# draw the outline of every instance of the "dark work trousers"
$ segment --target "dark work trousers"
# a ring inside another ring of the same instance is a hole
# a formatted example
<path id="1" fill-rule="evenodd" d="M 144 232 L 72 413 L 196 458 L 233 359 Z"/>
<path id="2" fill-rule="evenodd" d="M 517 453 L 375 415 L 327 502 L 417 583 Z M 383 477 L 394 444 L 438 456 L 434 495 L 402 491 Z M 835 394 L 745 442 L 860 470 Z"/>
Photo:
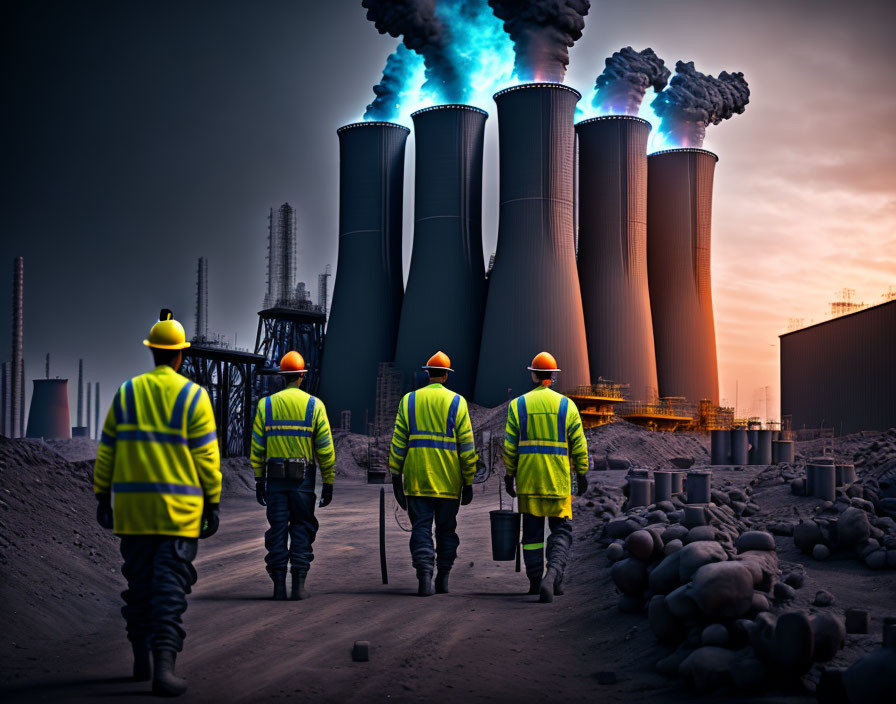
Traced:
<path id="1" fill-rule="evenodd" d="M 158 535 L 122 535 L 120 551 L 124 561 L 122 572 L 128 583 L 128 588 L 122 594 L 125 604 L 121 611 L 126 621 L 128 639 L 136 644 L 142 642 L 152 649 L 181 652 L 185 635 L 181 618 L 187 607 L 186 596 L 197 579 L 197 574 L 192 565 L 197 553 L 197 539 Z"/>
<path id="2" fill-rule="evenodd" d="M 434 561 L 440 570 L 450 570 L 455 560 L 460 541 L 456 532 L 458 511 L 460 506 L 460 501 L 456 499 L 408 496 L 408 513 L 413 527 L 409 543 L 413 566 L 419 571 L 433 571 Z M 435 554 L 438 560 L 434 560 L 432 533 L 433 522 L 435 522 Z"/>
<path id="3" fill-rule="evenodd" d="M 522 513 L 522 528 L 523 534 L 522 543 L 523 553 L 527 576 L 541 578 L 544 571 L 544 526 L 545 518 Z M 562 577 L 568 560 L 572 542 L 572 521 L 566 518 L 548 517 L 548 523 L 551 533 L 547 541 L 547 567 L 555 569 L 558 575 Z"/>
<path id="4" fill-rule="evenodd" d="M 315 471 L 309 471 L 304 481 L 275 479 L 266 481 L 267 515 L 270 527 L 265 534 L 267 572 L 284 571 L 289 564 L 293 571 L 301 575 L 306 575 L 313 559 L 312 545 L 320 524 L 315 517 Z"/>

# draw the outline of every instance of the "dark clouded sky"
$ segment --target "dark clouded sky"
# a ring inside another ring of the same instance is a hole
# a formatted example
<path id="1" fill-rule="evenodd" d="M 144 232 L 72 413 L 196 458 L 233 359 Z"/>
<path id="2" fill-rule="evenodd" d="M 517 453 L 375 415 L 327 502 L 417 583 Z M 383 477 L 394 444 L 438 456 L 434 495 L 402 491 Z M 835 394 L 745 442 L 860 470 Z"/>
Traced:
<path id="1" fill-rule="evenodd" d="M 0 290 L 9 292 L 13 255 L 26 256 L 26 361 L 29 378 L 43 373 L 43 356 L 51 352 L 54 374 L 75 379 L 78 357 L 84 357 L 87 377 L 104 385 L 104 405 L 120 380 L 143 370 L 149 359 L 140 341 L 164 304 L 192 328 L 196 257 L 209 257 L 211 329 L 251 346 L 264 287 L 267 208 L 288 201 L 299 209 L 299 276 L 315 291 L 317 274 L 337 259 L 337 126 L 360 118 L 396 40 L 377 34 L 357 0 L 235 2 L 29 0 L 4 4 L 0 21 L 2 151 L 0 155 Z M 704 73 L 741 70 L 753 90 L 747 113 L 708 130 L 705 146 L 719 154 L 714 206 L 713 275 L 722 396 L 733 403 L 737 385 L 741 412 L 755 412 L 756 390 L 767 385 L 777 394 L 777 337 L 792 316 L 820 320 L 837 289 L 854 288 L 858 299 L 873 302 L 896 280 L 896 94 L 893 3 L 750 0 L 593 1 L 582 38 L 572 50 L 567 82 L 588 95 L 605 57 L 622 46 L 652 47 L 669 63 L 692 59 Z M 496 137 L 493 117 L 487 135 L 484 238 L 486 257 L 494 248 L 497 226 Z M 8 312 L 0 320 L 0 358 L 9 355 Z M 406 196 L 405 267 L 409 261 L 412 198 Z M 406 182 L 413 174 L 413 142 L 410 138 Z"/>

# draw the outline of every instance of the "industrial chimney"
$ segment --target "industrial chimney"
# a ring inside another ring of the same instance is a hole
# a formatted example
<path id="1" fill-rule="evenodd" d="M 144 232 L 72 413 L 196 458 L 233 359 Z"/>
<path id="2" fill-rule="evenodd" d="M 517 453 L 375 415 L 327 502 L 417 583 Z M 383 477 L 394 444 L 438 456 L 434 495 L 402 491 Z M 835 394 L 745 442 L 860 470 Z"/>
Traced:
<path id="1" fill-rule="evenodd" d="M 13 285 L 12 324 L 12 358 L 10 396 L 10 437 L 19 437 L 24 434 L 23 422 L 24 410 L 24 376 L 23 341 L 23 257 L 16 257 L 14 261 Z"/>
<path id="2" fill-rule="evenodd" d="M 204 341 L 208 339 L 208 300 L 207 277 L 207 259 L 203 257 L 198 258 L 197 273 L 197 283 L 195 313 L 195 339 L 199 341 Z"/>
<path id="3" fill-rule="evenodd" d="M 26 438 L 71 438 L 71 429 L 68 396 L 67 379 L 35 379 L 28 420 Z"/>
<path id="4" fill-rule="evenodd" d="M 94 439 L 98 439 L 101 437 L 100 414 L 100 382 L 95 382 L 95 413 L 93 435 Z"/>
<path id="5" fill-rule="evenodd" d="M 337 130 L 340 146 L 340 210 L 338 259 L 331 309 L 322 361 L 320 395 L 333 418 L 345 410 L 351 411 L 351 428 L 356 433 L 366 432 L 366 423 L 374 418 L 377 374 L 380 362 L 393 362 L 403 293 L 402 259 L 402 215 L 405 144 L 410 130 L 397 124 L 371 121 L 347 125 Z"/>
<path id="6" fill-rule="evenodd" d="M 576 126 L 579 146 L 579 218 L 578 267 L 589 353 L 589 367 L 593 378 L 601 377 L 629 385 L 630 398 L 637 400 L 654 400 L 658 389 L 647 270 L 647 144 L 651 124 L 639 118 L 628 116 L 606 116 L 583 121 Z"/>
<path id="7" fill-rule="evenodd" d="M 81 428 L 83 419 L 82 412 L 84 398 L 83 397 L 83 359 L 79 359 L 78 370 L 77 404 L 77 409 L 76 413 L 77 421 L 77 426 Z"/>
<path id="8" fill-rule="evenodd" d="M 686 148 L 658 152 L 648 157 L 647 261 L 660 396 L 682 396 L 693 402 L 708 398 L 715 404 L 719 403 L 717 359 L 711 291 L 710 249 L 713 175 L 718 156 L 703 149 Z"/>
<path id="9" fill-rule="evenodd" d="M 9 363 L 4 361 L 0 367 L 0 434 L 10 438 L 9 424 L 8 423 L 10 414 L 9 403 Z"/>
<path id="10" fill-rule="evenodd" d="M 449 383 L 452 389 L 468 397 L 473 393 L 485 301 L 485 281 L 481 225 L 483 144 L 487 112 L 465 105 L 442 105 L 413 112 L 416 158 L 413 254 L 402 307 L 394 367 L 403 373 L 405 389 L 409 387 L 422 364 L 438 349 L 449 354 L 455 371 Z"/>
<path id="11" fill-rule="evenodd" d="M 526 368 L 535 354 L 543 350 L 553 353 L 563 371 L 558 375 L 558 388 L 567 389 L 590 382 L 583 312 L 574 248 L 574 136 L 573 115 L 580 93 L 561 84 L 534 83 L 517 86 L 499 92 L 494 96 L 498 107 L 500 160 L 500 210 L 499 233 L 494 269 L 490 274 L 475 395 L 477 404 L 493 407 L 531 388 L 530 376 Z"/>

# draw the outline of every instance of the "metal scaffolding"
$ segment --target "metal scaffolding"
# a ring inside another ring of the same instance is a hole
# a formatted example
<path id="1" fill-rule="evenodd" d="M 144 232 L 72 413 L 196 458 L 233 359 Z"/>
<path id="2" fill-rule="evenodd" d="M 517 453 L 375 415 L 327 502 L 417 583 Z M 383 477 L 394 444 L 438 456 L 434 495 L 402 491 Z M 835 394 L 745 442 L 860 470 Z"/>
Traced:
<path id="1" fill-rule="evenodd" d="M 260 311 L 255 344 L 255 354 L 264 357 L 264 368 L 270 370 L 278 368 L 280 360 L 288 351 L 296 350 L 304 357 L 307 372 L 304 390 L 316 395 L 319 383 L 320 365 L 326 317 L 316 306 L 309 305 L 304 309 L 279 307 L 271 308 Z"/>

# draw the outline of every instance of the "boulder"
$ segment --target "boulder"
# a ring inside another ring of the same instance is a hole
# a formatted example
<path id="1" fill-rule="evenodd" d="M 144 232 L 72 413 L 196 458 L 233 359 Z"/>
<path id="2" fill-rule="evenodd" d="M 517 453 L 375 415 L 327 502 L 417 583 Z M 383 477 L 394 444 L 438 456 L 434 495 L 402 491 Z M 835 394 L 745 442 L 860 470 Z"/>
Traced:
<path id="1" fill-rule="evenodd" d="M 753 578 L 749 569 L 739 562 L 730 561 L 706 564 L 699 568 L 694 575 L 691 596 L 703 613 L 714 618 L 736 618 L 747 613 L 750 609 L 753 598 Z"/>
<path id="2" fill-rule="evenodd" d="M 758 657 L 764 661 L 770 661 L 773 657 L 775 645 L 775 632 L 777 617 L 769 612 L 765 612 L 759 614 L 755 619 L 749 633 L 750 643 Z"/>
<path id="3" fill-rule="evenodd" d="M 758 591 L 754 591 L 751 604 L 750 610 L 749 614 L 756 615 L 763 612 L 769 611 L 770 607 L 769 601 L 766 595 Z"/>
<path id="4" fill-rule="evenodd" d="M 679 665 L 679 673 L 692 679 L 696 688 L 704 692 L 716 689 L 731 682 L 730 669 L 737 657 L 737 652 L 713 646 L 702 646 L 692 653 Z"/>
<path id="5" fill-rule="evenodd" d="M 800 566 L 800 571 L 793 571 L 788 573 L 784 578 L 784 582 L 795 589 L 798 589 L 802 587 L 805 579 L 805 575 Z"/>
<path id="6" fill-rule="evenodd" d="M 727 561 L 727 554 L 720 544 L 714 541 L 699 541 L 684 546 L 681 551 L 679 577 L 681 583 L 688 581 L 699 568 L 706 564 Z"/>
<path id="7" fill-rule="evenodd" d="M 819 590 L 816 594 L 813 605 L 821 607 L 825 607 L 830 606 L 834 603 L 835 599 L 834 595 L 825 590 Z"/>
<path id="8" fill-rule="evenodd" d="M 641 596 L 647 585 L 647 566 L 645 562 L 632 558 L 626 558 L 615 563 L 611 570 L 611 576 L 618 589 L 624 594 Z"/>
<path id="9" fill-rule="evenodd" d="M 844 511 L 837 519 L 837 546 L 841 549 L 849 549 L 856 545 L 869 539 L 870 535 L 870 526 L 867 515 L 863 510 L 851 506 Z"/>
<path id="10" fill-rule="evenodd" d="M 830 550 L 825 544 L 819 543 L 813 547 L 812 551 L 812 555 L 815 560 L 819 561 L 823 561 L 827 559 L 830 555 Z"/>
<path id="11" fill-rule="evenodd" d="M 780 603 L 785 603 L 794 600 L 796 596 L 795 590 L 788 584 L 782 582 L 778 582 L 774 584 L 773 595 L 775 602 Z"/>
<path id="12" fill-rule="evenodd" d="M 793 675 L 800 676 L 808 670 L 813 660 L 814 639 L 812 627 L 808 614 L 801 611 L 790 611 L 778 617 L 775 627 L 773 654 L 775 665 Z"/>
<path id="13" fill-rule="evenodd" d="M 624 558 L 624 547 L 619 543 L 611 543 L 606 550 L 606 556 L 612 564 Z"/>
<path id="14" fill-rule="evenodd" d="M 667 556 L 672 554 L 682 549 L 683 545 L 681 540 L 675 539 L 665 544 L 664 549 L 664 554 Z M 890 552 L 896 553 L 896 550 Z"/>
<path id="15" fill-rule="evenodd" d="M 677 551 L 664 558 L 650 574 L 648 582 L 651 590 L 658 594 L 667 594 L 680 586 L 680 581 L 679 574 L 681 551 Z"/>
<path id="16" fill-rule="evenodd" d="M 655 510 L 648 513 L 646 517 L 649 524 L 668 523 L 668 518 L 665 512 L 661 510 Z"/>
<path id="17" fill-rule="evenodd" d="M 673 616 L 677 619 L 683 621 L 688 621 L 699 615 L 700 610 L 691 595 L 691 584 L 686 584 L 669 593 L 666 597 L 666 605 Z"/>
<path id="18" fill-rule="evenodd" d="M 754 580 L 754 587 L 768 592 L 772 587 L 778 574 L 778 558 L 776 551 L 752 550 L 739 554 L 736 559 L 741 562 L 750 570 Z"/>
<path id="19" fill-rule="evenodd" d="M 672 643 L 682 640 L 685 634 L 682 625 L 674 618 L 665 602 L 665 597 L 661 595 L 654 595 L 648 605 L 648 622 L 652 632 L 659 642 Z"/>
<path id="20" fill-rule="evenodd" d="M 691 528 L 684 540 L 684 544 L 688 544 L 701 541 L 716 541 L 718 532 L 715 527 L 707 525 L 702 525 Z"/>
<path id="21" fill-rule="evenodd" d="M 793 533 L 794 543 L 798 549 L 805 553 L 809 554 L 817 543 L 823 542 L 823 537 L 819 527 L 814 521 L 809 520 L 798 523 L 794 528 Z"/>
<path id="22" fill-rule="evenodd" d="M 826 666 L 821 669 L 818 683 L 816 687 L 816 698 L 820 704 L 842 704 L 849 701 L 843 682 L 844 668 Z"/>
<path id="23" fill-rule="evenodd" d="M 688 528 L 680 524 L 677 524 L 667 527 L 661 536 L 665 544 L 675 539 L 682 540 L 686 537 L 689 531 Z"/>
<path id="24" fill-rule="evenodd" d="M 843 676 L 843 682 L 850 702 L 865 704 L 889 704 L 893 699 L 893 694 L 896 689 L 896 649 L 890 648 L 883 648 L 864 656 L 847 669 Z"/>
<path id="25" fill-rule="evenodd" d="M 648 561 L 653 553 L 654 549 L 654 542 L 653 537 L 649 531 L 645 530 L 637 530 L 629 535 L 626 539 L 625 545 L 630 555 L 638 560 Z"/>
<path id="26" fill-rule="evenodd" d="M 639 523 L 629 518 L 618 518 L 608 523 L 606 527 L 606 533 L 609 538 L 625 538 L 640 527 Z"/>
<path id="27" fill-rule="evenodd" d="M 882 549 L 878 549 L 865 556 L 865 562 L 868 567 L 875 570 L 884 569 L 887 565 L 887 552 Z"/>
<path id="28" fill-rule="evenodd" d="M 728 631 L 725 626 L 719 623 L 715 623 L 704 628 L 701 634 L 701 643 L 704 645 L 709 645 L 723 647 L 728 645 L 730 639 Z"/>
<path id="29" fill-rule="evenodd" d="M 739 553 L 750 551 L 774 551 L 776 548 L 774 538 L 770 533 L 762 531 L 747 531 L 738 537 L 735 541 L 734 545 Z"/>
<path id="30" fill-rule="evenodd" d="M 843 645 L 846 635 L 845 625 L 843 619 L 831 612 L 822 612 L 812 616 L 810 620 L 813 633 L 813 640 L 814 660 L 818 662 L 826 662 L 831 660 Z"/>

